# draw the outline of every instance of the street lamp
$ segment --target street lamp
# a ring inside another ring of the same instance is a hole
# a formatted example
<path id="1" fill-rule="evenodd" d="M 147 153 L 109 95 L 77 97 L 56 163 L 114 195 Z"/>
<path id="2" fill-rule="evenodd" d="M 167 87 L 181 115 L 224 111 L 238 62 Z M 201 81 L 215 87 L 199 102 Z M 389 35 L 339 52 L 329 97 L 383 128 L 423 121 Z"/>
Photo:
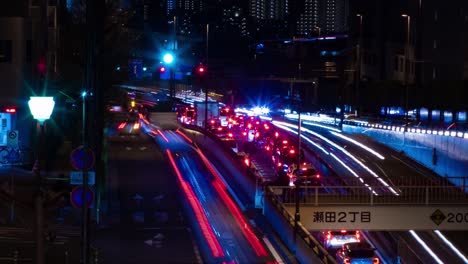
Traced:
<path id="1" fill-rule="evenodd" d="M 410 15 L 406 14 L 402 14 L 401 16 L 407 19 L 407 29 L 406 27 L 407 33 L 406 39 L 405 56 L 404 76 L 405 94 L 405 132 L 407 132 L 408 126 L 408 110 L 409 112 L 408 105 L 409 96 L 408 85 L 408 69 L 410 64 L 409 63 L 409 57 L 410 37 L 410 23 L 411 19 Z"/>
<path id="2" fill-rule="evenodd" d="M 168 52 L 163 55 L 163 59 L 164 63 L 168 66 L 169 70 L 169 76 L 170 74 L 169 82 L 169 86 L 170 96 L 172 100 L 174 99 L 175 95 L 175 84 L 174 86 L 175 73 L 174 66 L 171 64 L 174 64 L 175 60 L 174 56 L 172 53 Z"/>
<path id="3" fill-rule="evenodd" d="M 36 264 L 43 264 L 45 260 L 44 247 L 44 239 L 43 235 L 44 217 L 43 199 L 42 186 L 42 179 L 40 173 L 41 148 L 44 138 L 44 122 L 49 119 L 53 111 L 55 104 L 53 97 L 31 97 L 28 103 L 30 111 L 34 118 L 38 121 L 40 126 L 39 137 L 37 148 L 36 159 L 33 170 L 35 174 L 37 190 L 35 197 L 36 223 Z"/>

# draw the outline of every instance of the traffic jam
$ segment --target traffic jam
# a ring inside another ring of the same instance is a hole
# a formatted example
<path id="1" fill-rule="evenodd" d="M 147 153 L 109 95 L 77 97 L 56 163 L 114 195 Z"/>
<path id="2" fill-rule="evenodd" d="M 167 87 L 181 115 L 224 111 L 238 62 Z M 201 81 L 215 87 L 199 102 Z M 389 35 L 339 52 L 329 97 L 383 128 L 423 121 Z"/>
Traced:
<path id="1" fill-rule="evenodd" d="M 210 117 L 206 123 L 206 130 L 217 137 L 233 151 L 242 158 L 245 166 L 251 167 L 253 159 L 260 158 L 268 161 L 275 170 L 275 179 L 269 179 L 269 185 L 288 186 L 291 191 L 297 186 L 323 186 L 321 174 L 311 162 L 305 158 L 304 151 L 298 147 L 297 139 L 281 129 L 276 127 L 266 115 L 256 114 L 252 111 L 243 111 L 226 106 L 219 107 L 219 115 Z M 335 255 L 337 263 L 370 263 L 377 264 L 382 262 L 374 249 L 365 239 L 359 230 L 326 230 L 319 232 L 314 232 L 314 235 L 330 253 Z M 179 122 L 191 125 L 196 125 L 197 116 L 205 113 L 197 113 L 196 108 L 186 107 L 178 109 L 177 114 Z"/>

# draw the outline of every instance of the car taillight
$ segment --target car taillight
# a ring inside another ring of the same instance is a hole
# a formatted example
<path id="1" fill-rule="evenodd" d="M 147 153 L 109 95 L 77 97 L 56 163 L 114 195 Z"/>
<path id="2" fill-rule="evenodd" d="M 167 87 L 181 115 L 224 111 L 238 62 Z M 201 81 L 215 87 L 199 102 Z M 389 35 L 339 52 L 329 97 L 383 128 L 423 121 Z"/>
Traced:
<path id="1" fill-rule="evenodd" d="M 351 263 L 349 258 L 344 258 L 344 263 L 346 264 L 350 264 Z"/>
<path id="2" fill-rule="evenodd" d="M 233 137 L 233 134 L 231 133 L 228 134 L 229 137 Z"/>
<path id="3" fill-rule="evenodd" d="M 283 166 L 281 165 L 283 164 L 279 162 L 277 165 L 279 167 Z"/>
<path id="4" fill-rule="evenodd" d="M 316 178 L 319 179 L 320 177 L 319 173 L 318 175 L 317 173 Z"/>
<path id="5" fill-rule="evenodd" d="M 250 162 L 249 158 L 245 158 L 244 161 L 244 163 L 248 166 L 250 166 Z"/>
<path id="6" fill-rule="evenodd" d="M 118 129 L 122 129 L 126 126 L 126 122 L 123 122 L 119 124 Z"/>
<path id="7" fill-rule="evenodd" d="M 331 240 L 332 234 L 331 236 L 331 232 L 327 232 L 326 238 L 327 240 Z"/>
<path id="8" fill-rule="evenodd" d="M 380 262 L 379 258 L 375 257 L 373 260 L 373 264 L 379 264 Z"/>
<path id="9" fill-rule="evenodd" d="M 356 231 L 356 239 L 359 240 L 360 240 L 360 232 L 358 231 Z"/>
<path id="10" fill-rule="evenodd" d="M 245 136 L 248 134 L 245 132 L 241 133 Z"/>
<path id="11" fill-rule="evenodd" d="M 269 151 L 270 149 L 269 145 L 268 147 L 267 145 L 266 150 Z"/>

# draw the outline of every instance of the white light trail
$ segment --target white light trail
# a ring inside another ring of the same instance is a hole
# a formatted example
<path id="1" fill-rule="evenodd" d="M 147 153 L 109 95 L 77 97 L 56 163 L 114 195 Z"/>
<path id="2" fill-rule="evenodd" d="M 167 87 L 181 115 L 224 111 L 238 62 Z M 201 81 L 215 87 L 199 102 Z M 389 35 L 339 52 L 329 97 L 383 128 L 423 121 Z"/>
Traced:
<path id="1" fill-rule="evenodd" d="M 352 159 L 363 168 L 369 172 L 371 174 L 377 179 L 382 179 L 380 180 L 383 184 L 385 182 L 384 186 L 390 186 L 373 171 L 368 167 L 365 165 L 358 159 L 342 147 L 333 142 L 327 138 L 313 131 L 303 127 L 301 127 L 301 131 L 303 131 L 313 135 L 321 139 L 337 149 L 341 151 L 346 155 Z M 285 129 L 284 127 L 286 126 L 292 128 L 293 128 L 297 131 L 298 128 L 297 126 L 286 122 L 274 121 L 272 121 L 274 125 L 276 125 L 281 128 Z M 399 196 L 398 192 L 396 192 L 393 188 L 389 187 L 387 187 L 394 195 Z M 303 134 L 301 137 L 306 138 Z M 297 134 L 297 132 L 295 132 L 293 133 Z M 292 130 L 287 130 L 290 131 Z"/>
<path id="2" fill-rule="evenodd" d="M 468 258 L 463 255 L 446 237 L 438 230 L 434 230 L 434 231 L 451 249 L 466 263 L 468 263 Z"/>
<path id="3" fill-rule="evenodd" d="M 444 264 L 438 257 L 428 246 L 416 233 L 414 230 L 410 230 L 409 232 L 417 241 L 437 262 L 437 263 Z"/>
<path id="4" fill-rule="evenodd" d="M 350 142 L 362 148 L 371 153 L 380 159 L 383 160 L 385 159 L 385 157 L 379 153 L 363 144 L 355 140 L 343 135 L 339 133 L 333 132 L 330 133 L 332 134 Z"/>

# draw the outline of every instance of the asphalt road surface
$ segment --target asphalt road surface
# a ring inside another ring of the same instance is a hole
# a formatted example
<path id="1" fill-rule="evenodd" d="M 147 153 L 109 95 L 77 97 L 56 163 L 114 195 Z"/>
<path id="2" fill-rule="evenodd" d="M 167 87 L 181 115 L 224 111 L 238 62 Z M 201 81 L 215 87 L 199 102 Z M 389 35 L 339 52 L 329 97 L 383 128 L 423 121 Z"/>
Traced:
<path id="1" fill-rule="evenodd" d="M 102 263 L 201 263 L 200 258 L 192 232 L 184 217 L 179 198 L 179 193 L 175 178 L 161 152 L 154 140 L 143 133 L 119 134 L 118 130 L 110 129 L 113 133 L 109 137 L 108 185 L 109 191 L 109 207 L 103 218 L 107 226 L 98 229 L 93 237 L 93 245 L 100 249 Z"/>

